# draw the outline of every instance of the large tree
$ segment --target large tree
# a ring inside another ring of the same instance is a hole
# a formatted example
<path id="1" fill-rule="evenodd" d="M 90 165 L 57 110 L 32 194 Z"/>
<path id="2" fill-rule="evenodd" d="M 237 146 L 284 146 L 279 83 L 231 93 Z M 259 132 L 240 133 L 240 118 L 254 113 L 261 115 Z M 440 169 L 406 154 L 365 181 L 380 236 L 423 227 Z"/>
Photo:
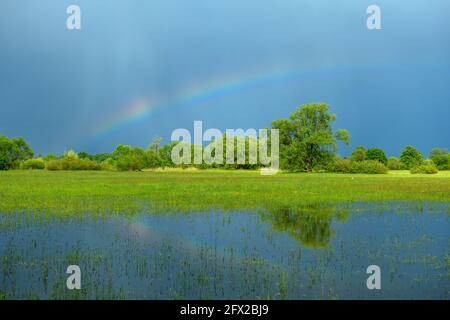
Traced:
<path id="1" fill-rule="evenodd" d="M 408 144 L 403 150 L 400 157 L 400 160 L 403 165 L 406 169 L 410 169 L 415 166 L 420 165 L 423 161 L 423 157 L 422 153 L 412 146 Z"/>
<path id="2" fill-rule="evenodd" d="M 142 148 L 137 147 L 133 147 L 126 145 L 120 145 L 117 146 L 112 155 L 116 161 L 116 165 L 118 170 L 123 171 L 139 171 L 147 166 L 147 158 L 145 152 Z"/>
<path id="3" fill-rule="evenodd" d="M 32 158 L 34 154 L 33 150 L 31 149 L 23 138 L 18 138 L 10 139 L 4 136 L 0 136 L 0 170 L 7 170 L 13 168 L 18 168 L 20 164 L 20 161 L 26 160 Z"/>
<path id="4" fill-rule="evenodd" d="M 450 169 L 450 154 L 446 148 L 433 148 L 430 152 L 429 158 L 435 163 L 439 170 L 446 170 Z"/>
<path id="5" fill-rule="evenodd" d="M 342 140 L 347 146 L 351 138 L 347 130 L 340 129 L 333 133 L 332 124 L 336 119 L 336 115 L 329 112 L 329 105 L 322 103 L 313 103 L 300 106 L 296 111 L 291 114 L 289 119 L 283 119 L 277 120 L 272 123 L 272 127 L 279 130 L 280 136 L 280 144 L 281 162 L 282 168 L 292 170 L 298 170 L 311 172 L 316 165 L 323 163 L 330 159 L 334 154 L 337 149 L 337 140 Z"/>
<path id="6" fill-rule="evenodd" d="M 384 164 L 385 165 L 387 165 L 388 160 L 383 150 L 379 148 L 369 148 L 366 153 L 366 155 L 365 159 L 368 160 L 375 160 L 380 162 Z"/>
<path id="7" fill-rule="evenodd" d="M 156 168 L 160 166 L 161 166 L 161 160 L 159 156 L 159 151 L 161 146 L 162 138 L 158 137 L 154 137 L 152 141 L 148 147 L 146 151 L 148 166 L 151 168 Z"/>
<path id="8" fill-rule="evenodd" d="M 366 159 L 366 155 L 367 151 L 363 146 L 357 146 L 352 152 L 351 156 L 350 157 L 351 160 L 359 162 L 363 161 Z"/>

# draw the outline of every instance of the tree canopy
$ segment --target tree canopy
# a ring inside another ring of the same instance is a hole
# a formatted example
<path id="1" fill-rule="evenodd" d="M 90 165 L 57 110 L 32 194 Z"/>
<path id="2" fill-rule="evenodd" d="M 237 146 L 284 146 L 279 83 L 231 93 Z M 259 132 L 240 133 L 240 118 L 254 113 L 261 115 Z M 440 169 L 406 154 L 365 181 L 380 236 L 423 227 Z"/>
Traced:
<path id="1" fill-rule="evenodd" d="M 387 165 L 388 160 L 383 150 L 379 148 L 369 148 L 367 151 L 365 159 L 368 160 L 375 160 L 380 162 L 384 164 L 385 165 Z"/>
<path id="2" fill-rule="evenodd" d="M 350 157 L 351 160 L 359 162 L 363 161 L 366 159 L 366 155 L 367 151 L 363 146 L 357 146 L 352 152 L 351 156 Z"/>
<path id="3" fill-rule="evenodd" d="M 405 168 L 407 169 L 411 169 L 412 167 L 420 165 L 423 161 L 423 157 L 422 153 L 412 146 L 408 144 L 403 150 L 400 156 L 400 161 Z"/>
<path id="4" fill-rule="evenodd" d="M 20 165 L 20 161 L 23 161 L 32 158 L 34 154 L 33 150 L 29 147 L 25 140 L 22 137 L 10 139 L 4 136 L 0 136 L 0 170 L 7 170 L 13 168 L 18 168 Z"/>
<path id="5" fill-rule="evenodd" d="M 347 130 L 339 129 L 333 134 L 332 124 L 336 119 L 336 115 L 329 112 L 329 106 L 324 103 L 313 103 L 303 105 L 291 114 L 289 119 L 281 119 L 273 121 L 272 127 L 279 130 L 280 136 L 280 148 L 281 164 L 282 168 L 286 169 L 311 172 L 316 165 L 327 162 L 334 154 L 337 149 L 337 140 L 341 140 L 348 145 L 351 139 Z"/>
<path id="6" fill-rule="evenodd" d="M 450 168 L 450 154 L 446 148 L 433 148 L 430 152 L 429 158 L 431 159 L 439 170 L 449 170 Z"/>

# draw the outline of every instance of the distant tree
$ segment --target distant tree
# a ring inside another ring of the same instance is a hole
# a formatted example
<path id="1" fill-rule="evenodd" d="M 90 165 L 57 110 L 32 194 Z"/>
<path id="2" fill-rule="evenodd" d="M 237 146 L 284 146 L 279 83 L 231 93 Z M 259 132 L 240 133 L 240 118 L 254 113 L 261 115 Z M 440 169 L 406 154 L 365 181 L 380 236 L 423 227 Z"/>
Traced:
<path id="1" fill-rule="evenodd" d="M 288 119 L 279 119 L 272 122 L 272 128 L 279 130 L 280 156 L 280 165 L 282 169 L 293 170 L 304 170 L 304 163 L 303 157 L 299 154 L 300 147 L 297 140 L 293 123 Z"/>
<path id="2" fill-rule="evenodd" d="M 169 167 L 174 167 L 175 165 L 172 160 L 172 151 L 173 147 L 179 143 L 179 141 L 174 141 L 163 146 L 158 149 L 158 158 L 159 156 L 160 165 L 162 168 Z"/>
<path id="3" fill-rule="evenodd" d="M 258 168 L 263 165 L 257 161 L 258 157 L 259 139 L 252 135 L 239 136 L 237 135 L 229 136 L 225 133 L 220 139 L 220 143 L 222 143 L 224 152 L 223 153 L 223 157 L 222 164 L 217 164 L 205 165 L 202 167 L 206 167 L 210 166 L 214 168 L 236 169 L 240 169 L 253 170 Z M 233 153 L 234 155 L 232 163 L 227 163 L 228 144 L 233 145 Z M 203 151 L 208 150 L 208 146 L 206 146 Z M 231 143 L 230 141 L 234 141 Z"/>
<path id="4" fill-rule="evenodd" d="M 295 138 L 294 133 L 293 135 L 294 127 L 294 126 L 292 122 L 288 119 L 277 119 L 279 120 L 274 120 L 272 123 L 272 127 L 279 130 L 279 139 L 280 145 L 288 146 L 288 145 L 292 144 Z"/>
<path id="5" fill-rule="evenodd" d="M 58 157 L 56 155 L 52 154 L 47 154 L 47 155 L 43 157 L 43 160 L 46 162 L 57 159 Z"/>
<path id="6" fill-rule="evenodd" d="M 349 146 L 351 139 L 351 137 L 348 131 L 349 130 L 343 129 L 337 129 L 335 135 L 336 139 L 343 142 L 346 146 Z"/>
<path id="7" fill-rule="evenodd" d="M 336 119 L 336 115 L 329 113 L 329 105 L 322 103 L 312 103 L 303 105 L 290 115 L 290 119 L 282 119 L 274 121 L 271 126 L 275 129 L 279 129 L 280 137 L 280 142 L 281 164 L 285 169 L 311 172 L 315 166 L 324 162 L 328 161 L 335 152 L 337 148 L 336 140 L 341 140 L 347 144 L 350 142 L 350 136 L 346 130 L 340 129 L 334 135 L 331 125 Z"/>
<path id="8" fill-rule="evenodd" d="M 155 137 L 147 148 L 146 153 L 149 168 L 156 168 L 161 166 L 161 161 L 159 152 L 161 145 L 162 138 L 158 137 Z"/>
<path id="9" fill-rule="evenodd" d="M 79 159 L 79 157 L 77 153 L 73 150 L 68 150 L 70 151 L 65 151 L 64 154 L 64 159 L 67 160 L 72 161 L 70 160 L 75 160 Z"/>
<path id="10" fill-rule="evenodd" d="M 161 145 L 162 139 L 161 137 L 154 137 L 152 140 L 152 141 L 148 147 L 147 150 L 150 150 L 156 153 L 158 153 L 159 149 Z"/>
<path id="11" fill-rule="evenodd" d="M 366 149 L 362 146 L 357 146 L 352 152 L 351 156 L 350 157 L 351 160 L 359 162 L 364 161 L 366 158 L 366 153 L 367 153 Z"/>
<path id="12" fill-rule="evenodd" d="M 14 145 L 10 139 L 6 137 L 2 136 L 0 136 L 0 170 L 7 170 L 11 168 L 13 161 L 12 159 L 14 154 Z"/>
<path id="13" fill-rule="evenodd" d="M 116 165 L 118 170 L 123 171 L 139 171 L 147 166 L 147 158 L 145 152 L 142 148 L 137 147 L 133 147 L 126 145 L 118 145 L 112 155 L 116 161 Z"/>
<path id="14" fill-rule="evenodd" d="M 97 154 L 89 155 L 89 159 L 90 159 L 98 163 L 102 163 L 112 158 L 112 154 L 108 153 L 99 153 Z"/>
<path id="15" fill-rule="evenodd" d="M 0 170 L 7 170 L 13 168 L 19 168 L 20 162 L 29 159 L 33 157 L 34 153 L 28 145 L 23 138 L 18 138 L 10 139 L 4 136 L 0 136 Z"/>
<path id="16" fill-rule="evenodd" d="M 431 158 L 436 156 L 447 155 L 449 153 L 448 149 L 444 148 L 433 148 L 430 152 L 429 156 L 430 160 Z"/>
<path id="17" fill-rule="evenodd" d="M 382 149 L 378 148 L 369 148 L 367 151 L 366 156 L 366 160 L 375 160 L 387 165 L 387 158 L 384 151 Z"/>
<path id="18" fill-rule="evenodd" d="M 86 152 L 79 152 L 78 155 L 79 158 L 82 159 L 89 159 L 92 157 Z"/>
<path id="19" fill-rule="evenodd" d="M 439 170 L 449 170 L 450 168 L 450 154 L 447 149 L 443 148 L 435 148 L 430 151 L 429 159 L 430 158 L 431 159 Z"/>
<path id="20" fill-rule="evenodd" d="M 17 153 L 16 158 L 15 160 L 19 160 L 23 161 L 24 160 L 31 159 L 34 155 L 34 151 L 33 151 L 22 137 L 11 139 L 17 149 Z"/>
<path id="21" fill-rule="evenodd" d="M 403 150 L 400 157 L 400 160 L 406 169 L 410 169 L 415 166 L 422 164 L 423 160 L 423 156 L 421 152 L 420 152 L 412 146 L 408 144 Z"/>
<path id="22" fill-rule="evenodd" d="M 388 160 L 388 161 L 387 165 L 390 170 L 401 170 L 402 168 L 402 163 L 401 163 L 399 158 L 395 157 L 390 157 Z"/>

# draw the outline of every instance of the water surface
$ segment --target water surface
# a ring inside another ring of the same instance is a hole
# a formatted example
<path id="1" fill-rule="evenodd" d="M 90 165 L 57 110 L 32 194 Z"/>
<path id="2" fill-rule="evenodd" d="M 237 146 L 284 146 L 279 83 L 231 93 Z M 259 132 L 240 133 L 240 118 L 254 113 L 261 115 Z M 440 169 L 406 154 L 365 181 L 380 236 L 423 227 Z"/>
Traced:
<path id="1" fill-rule="evenodd" d="M 304 299 L 425 298 L 450 299 L 450 218 L 448 205 L 436 203 L 418 204 L 393 203 L 385 205 L 362 203 L 329 207 L 319 205 L 301 208 L 279 208 L 257 212 L 238 212 L 144 213 L 132 215 L 111 215 L 100 217 L 82 213 L 78 218 L 63 218 L 35 213 L 0 214 L 0 297 L 11 299 L 125 299 Z M 66 287 L 66 267 L 74 264 L 80 266 L 82 274 L 82 289 L 70 291 Z M 382 273 L 381 290 L 368 290 L 366 268 L 373 264 L 380 266 Z"/>

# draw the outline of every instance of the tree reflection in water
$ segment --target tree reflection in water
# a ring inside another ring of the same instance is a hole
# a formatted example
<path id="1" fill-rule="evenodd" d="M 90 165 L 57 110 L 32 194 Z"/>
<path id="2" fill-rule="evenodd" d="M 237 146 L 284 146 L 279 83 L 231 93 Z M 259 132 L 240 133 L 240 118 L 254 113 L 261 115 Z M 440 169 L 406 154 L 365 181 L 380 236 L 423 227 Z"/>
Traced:
<path id="1" fill-rule="evenodd" d="M 271 208 L 263 212 L 261 215 L 262 220 L 271 224 L 274 231 L 284 232 L 297 241 L 303 246 L 309 248 L 326 248 L 336 232 L 332 228 L 333 219 L 343 222 L 347 220 L 350 212 L 349 208 L 345 206 L 313 204 L 310 204 L 305 206 L 299 207 L 280 206 Z"/>

